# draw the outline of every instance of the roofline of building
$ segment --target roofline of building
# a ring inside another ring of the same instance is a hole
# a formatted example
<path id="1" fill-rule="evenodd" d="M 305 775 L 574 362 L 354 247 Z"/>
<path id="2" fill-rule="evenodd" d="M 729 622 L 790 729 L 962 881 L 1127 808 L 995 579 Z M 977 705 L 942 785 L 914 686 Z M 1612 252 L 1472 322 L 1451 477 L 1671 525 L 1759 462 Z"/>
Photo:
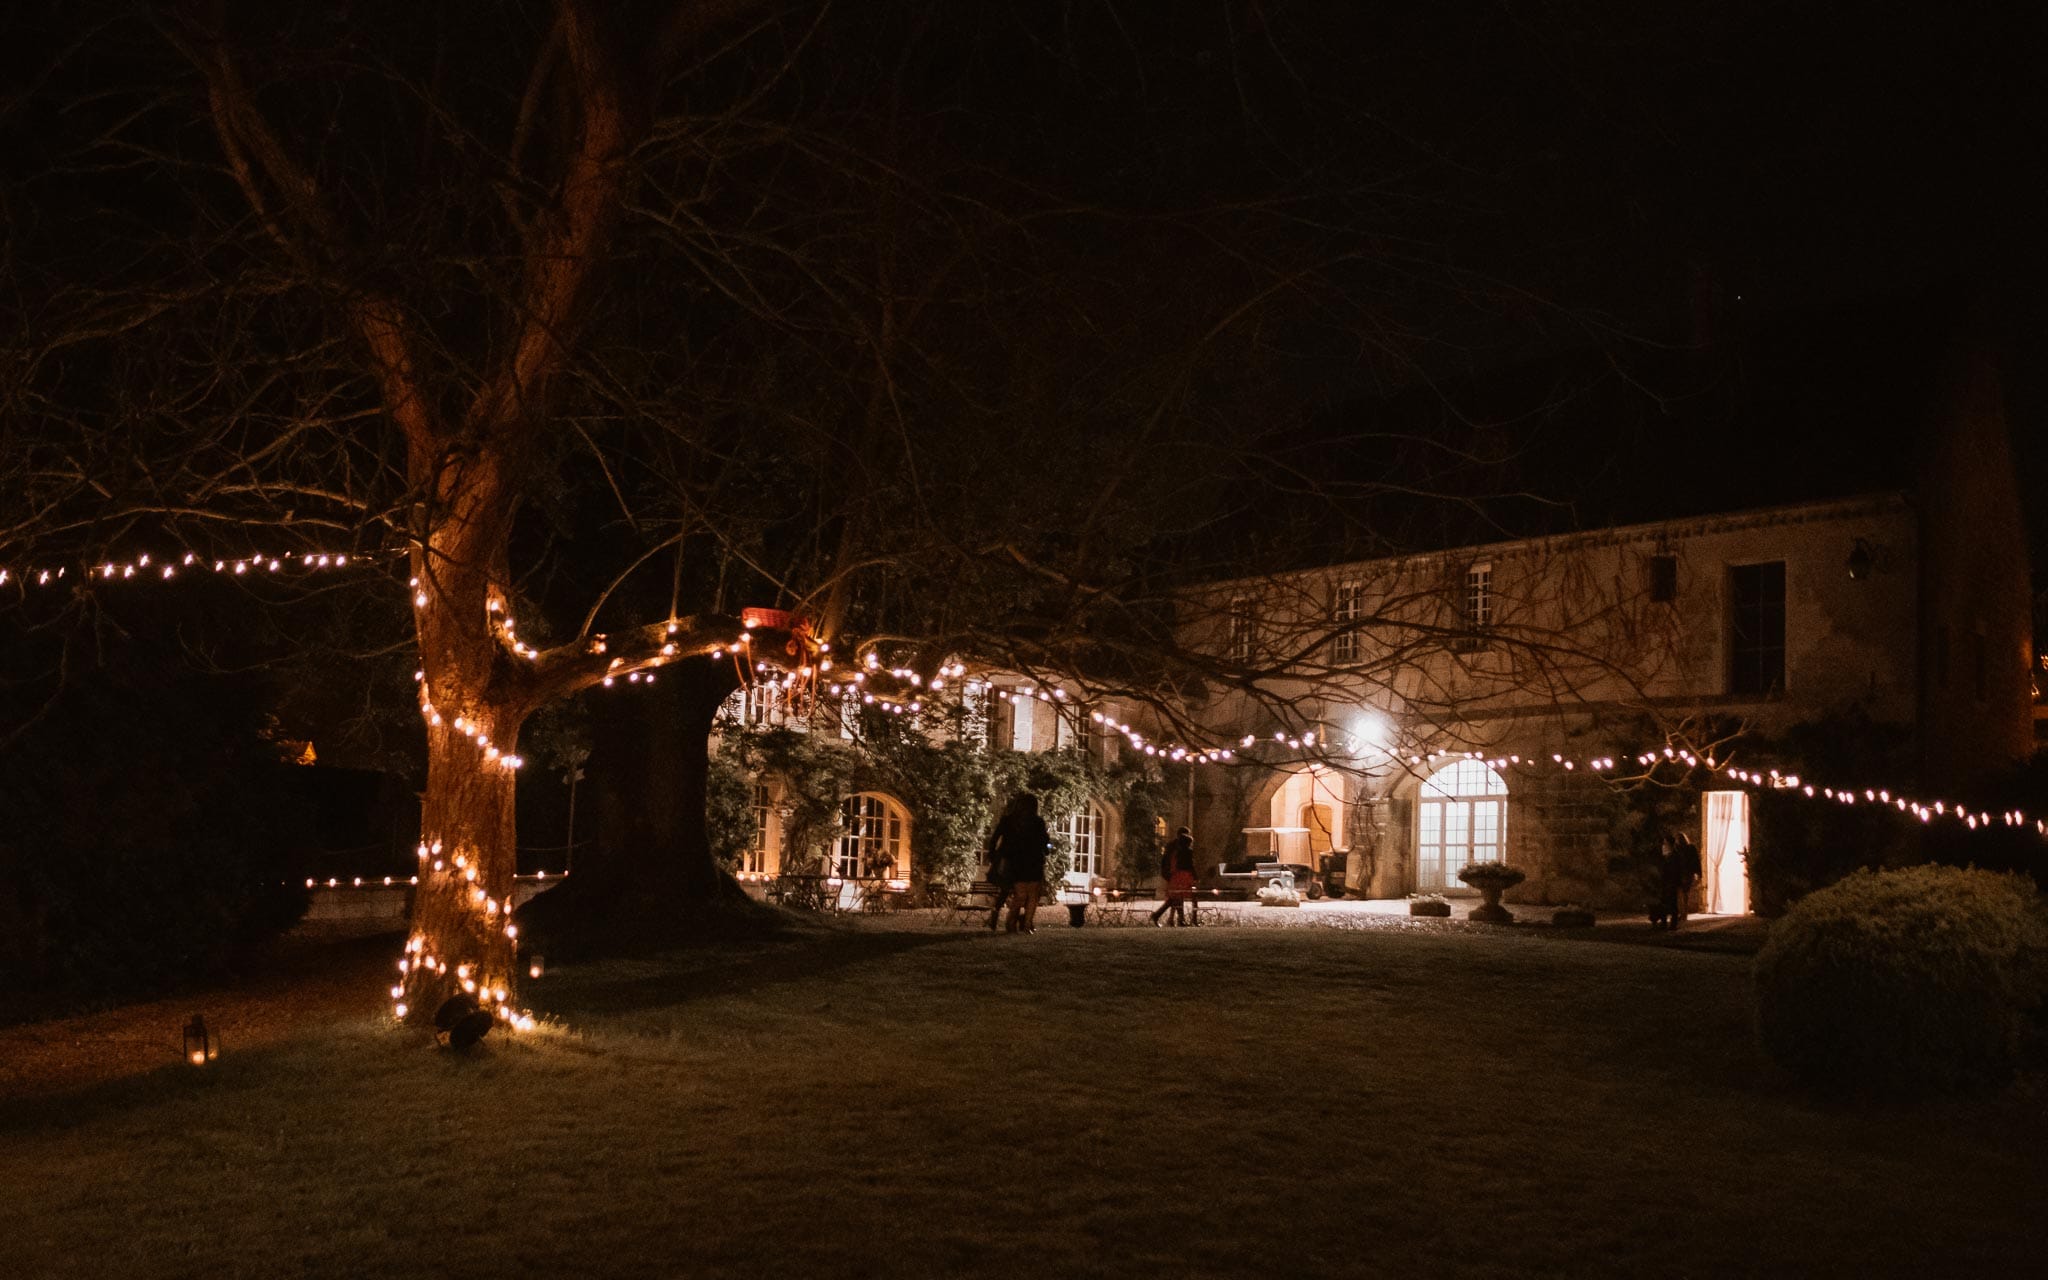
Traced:
<path id="1" fill-rule="evenodd" d="M 1885 489 L 1838 498 L 1751 508 L 1495 542 L 1463 544 L 1432 551 L 1338 562 L 1263 576 L 1211 580 L 1209 588 L 1231 588 L 1326 576 L 1348 570 L 1386 571 L 1451 559 L 1482 560 L 1495 555 L 1506 557 L 1533 551 L 1554 551 L 1733 531 L 1768 524 L 1815 520 L 1912 507 L 1912 493 L 1903 489 Z"/>

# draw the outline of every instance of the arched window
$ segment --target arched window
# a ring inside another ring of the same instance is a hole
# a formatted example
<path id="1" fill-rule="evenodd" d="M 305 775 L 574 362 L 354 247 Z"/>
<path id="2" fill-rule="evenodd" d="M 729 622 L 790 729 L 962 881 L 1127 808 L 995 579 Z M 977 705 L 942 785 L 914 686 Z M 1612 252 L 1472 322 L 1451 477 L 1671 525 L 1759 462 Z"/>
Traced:
<path id="1" fill-rule="evenodd" d="M 1456 872 L 1469 862 L 1504 860 L 1507 785 L 1494 770 L 1479 760 L 1463 759 L 1443 767 L 1422 783 L 1418 813 L 1416 885 L 1419 892 L 1440 891 L 1454 886 Z"/>
<path id="2" fill-rule="evenodd" d="M 835 875 L 851 878 L 884 878 L 900 876 L 907 872 L 907 838 L 909 823 L 905 810 L 893 799 L 879 793 L 861 793 L 845 799 L 841 808 L 841 834 L 837 844 L 834 865 Z"/>
<path id="3" fill-rule="evenodd" d="M 1101 811 L 1092 804 L 1080 810 L 1060 817 L 1055 824 L 1055 834 L 1066 837 L 1071 851 L 1069 873 L 1075 875 L 1098 876 L 1102 874 L 1104 820 Z"/>

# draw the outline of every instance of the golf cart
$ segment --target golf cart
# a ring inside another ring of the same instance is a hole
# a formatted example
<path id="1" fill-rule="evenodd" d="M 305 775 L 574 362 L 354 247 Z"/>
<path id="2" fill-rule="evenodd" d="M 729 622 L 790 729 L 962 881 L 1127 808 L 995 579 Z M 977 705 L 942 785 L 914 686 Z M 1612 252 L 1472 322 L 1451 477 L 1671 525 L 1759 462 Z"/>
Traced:
<path id="1" fill-rule="evenodd" d="M 1310 859 L 1308 827 L 1253 827 L 1242 829 L 1247 838 L 1246 857 L 1219 865 L 1211 874 L 1207 885 L 1222 897 L 1250 901 L 1262 889 L 1291 877 L 1292 888 L 1305 899 L 1314 900 L 1323 897 L 1324 885 Z"/>

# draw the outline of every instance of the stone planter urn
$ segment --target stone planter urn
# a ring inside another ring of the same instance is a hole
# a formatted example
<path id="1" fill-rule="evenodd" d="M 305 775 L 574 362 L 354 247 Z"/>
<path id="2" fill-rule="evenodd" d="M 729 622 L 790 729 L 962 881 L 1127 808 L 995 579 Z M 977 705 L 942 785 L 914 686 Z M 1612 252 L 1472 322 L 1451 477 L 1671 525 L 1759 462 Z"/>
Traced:
<path id="1" fill-rule="evenodd" d="M 1503 892 L 1523 882 L 1526 877 L 1524 872 L 1500 862 L 1475 862 L 1466 865 L 1457 873 L 1460 881 L 1480 891 L 1484 902 L 1469 913 L 1469 919 L 1482 922 L 1501 923 L 1512 923 L 1515 917 L 1499 903 Z"/>

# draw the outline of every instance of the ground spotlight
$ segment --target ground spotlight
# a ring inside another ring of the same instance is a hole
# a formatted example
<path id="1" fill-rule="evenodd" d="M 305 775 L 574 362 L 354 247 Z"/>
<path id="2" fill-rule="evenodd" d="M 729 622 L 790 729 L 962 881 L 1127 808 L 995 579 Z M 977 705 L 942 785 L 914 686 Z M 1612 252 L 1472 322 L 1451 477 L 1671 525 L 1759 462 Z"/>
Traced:
<path id="1" fill-rule="evenodd" d="M 457 994 L 444 1002 L 435 1012 L 434 1023 L 440 1040 L 445 1047 L 458 1050 L 466 1050 L 482 1040 L 491 1029 L 493 1021 L 490 1015 L 482 1010 L 476 1000 L 468 994 Z"/>

